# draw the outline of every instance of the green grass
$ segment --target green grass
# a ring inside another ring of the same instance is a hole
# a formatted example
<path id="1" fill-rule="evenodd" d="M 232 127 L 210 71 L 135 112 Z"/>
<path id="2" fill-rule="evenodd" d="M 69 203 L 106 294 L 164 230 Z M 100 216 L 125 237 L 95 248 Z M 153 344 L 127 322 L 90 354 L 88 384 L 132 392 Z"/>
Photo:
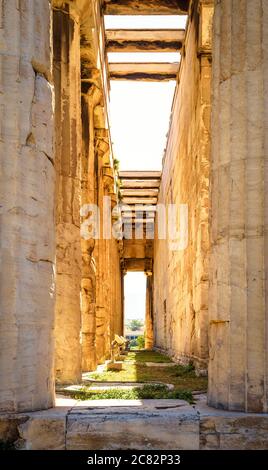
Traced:
<path id="1" fill-rule="evenodd" d="M 129 352 L 129 353 L 121 371 L 109 371 L 100 373 L 96 372 L 88 374 L 88 377 L 97 381 L 105 381 L 109 382 L 113 381 L 124 382 L 134 382 L 145 383 L 152 382 L 173 384 L 175 391 L 181 392 L 186 390 L 190 392 L 200 390 L 207 390 L 207 377 L 197 377 L 195 373 L 194 366 L 191 364 L 185 366 L 179 365 L 171 367 L 149 367 L 145 366 L 144 362 L 159 362 L 163 363 L 167 356 L 151 351 L 141 351 L 139 352 Z M 137 364 L 128 363 L 127 360 L 135 360 L 139 363 Z"/>
<path id="2" fill-rule="evenodd" d="M 169 391 L 165 385 L 145 385 L 141 388 L 138 387 L 128 390 L 113 389 L 101 391 L 90 390 L 90 387 L 81 387 L 81 390 L 70 392 L 70 393 L 75 399 L 82 400 L 116 399 L 122 399 L 126 400 L 137 399 L 182 399 L 188 401 L 190 404 L 194 402 L 192 393 L 188 390 L 177 390 Z"/>
<path id="3" fill-rule="evenodd" d="M 195 368 L 193 364 L 192 363 L 188 363 L 190 364 L 183 366 L 179 366 L 181 365 L 176 366 L 175 376 L 177 377 L 181 377 L 185 376 L 190 375 L 193 377 L 195 377 Z"/>
<path id="4" fill-rule="evenodd" d="M 165 363 L 170 363 L 171 359 L 167 356 L 161 353 L 153 351 L 149 351 L 143 350 L 145 351 L 132 351 L 128 353 L 127 360 L 133 360 L 137 362 L 144 363 L 144 362 Z"/>
<path id="5" fill-rule="evenodd" d="M 141 381 L 137 379 L 137 366 L 133 364 L 129 364 L 126 362 L 124 362 L 122 371 L 113 370 L 100 373 L 98 372 L 93 372 L 88 374 L 88 377 L 95 380 L 100 381 L 106 381 L 111 382 L 115 381 L 122 382 L 139 382 Z"/>

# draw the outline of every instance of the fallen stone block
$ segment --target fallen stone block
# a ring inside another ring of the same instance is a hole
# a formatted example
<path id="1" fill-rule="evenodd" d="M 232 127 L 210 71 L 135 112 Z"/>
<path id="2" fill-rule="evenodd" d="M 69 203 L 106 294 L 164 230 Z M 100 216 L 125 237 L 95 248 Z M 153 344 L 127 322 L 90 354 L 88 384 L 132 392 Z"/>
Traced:
<path id="1" fill-rule="evenodd" d="M 123 368 L 123 362 L 110 362 L 112 363 L 108 363 L 106 367 L 107 371 L 112 370 L 122 370 Z"/>

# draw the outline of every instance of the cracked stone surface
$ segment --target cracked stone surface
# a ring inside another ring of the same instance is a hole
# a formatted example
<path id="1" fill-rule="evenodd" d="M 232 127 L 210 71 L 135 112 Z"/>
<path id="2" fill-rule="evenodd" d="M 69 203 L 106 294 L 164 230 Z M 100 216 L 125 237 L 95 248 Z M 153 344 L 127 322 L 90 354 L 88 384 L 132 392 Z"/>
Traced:
<path id="1" fill-rule="evenodd" d="M 57 397 L 57 407 L 44 411 L 14 415 L 8 414 L 0 414 L 0 442 L 8 437 L 9 443 L 18 449 L 40 450 L 45 449 L 77 449 L 81 450 L 102 449 L 108 450 L 117 449 L 137 449 L 141 450 L 172 449 L 188 450 L 201 449 L 207 450 L 214 449 L 265 449 L 268 445 L 268 414 L 241 413 L 214 409 L 207 405 L 206 395 L 198 395 L 196 399 L 196 405 L 190 405 L 182 400 L 110 400 L 78 401 L 61 396 Z"/>
<path id="2" fill-rule="evenodd" d="M 0 36 L 0 167 L 0 201 L 1 231 L 0 235 L 1 257 L 0 290 L 1 329 L 0 342 L 1 355 L 0 384 L 0 410 L 13 411 L 32 410 L 51 407 L 54 403 L 53 352 L 55 243 L 54 238 L 54 195 L 55 173 L 53 158 L 53 88 L 51 84 L 51 25 L 51 6 L 48 0 L 38 2 L 31 0 L 23 3 L 23 8 L 18 8 L 18 2 L 12 1 L 2 2 L 2 10 Z"/>
<path id="3" fill-rule="evenodd" d="M 254 412 L 268 412 L 267 325 L 268 316 L 267 301 L 267 212 L 268 208 L 267 189 L 267 108 L 268 104 L 267 83 L 268 57 L 266 49 L 268 38 L 268 2 L 247 0 L 246 6 L 241 2 L 230 2 L 223 0 L 216 3 L 213 36 L 215 51 L 213 59 L 213 70 L 212 149 L 211 200 L 213 217 L 211 222 L 210 291 L 209 319 L 210 323 L 209 401 L 212 406 Z M 252 47 L 249 54 L 248 43 Z"/>
<path id="4" fill-rule="evenodd" d="M 171 239 L 162 240 L 156 233 L 154 244 L 154 282 L 153 295 L 154 317 L 154 345 L 166 352 L 177 361 L 186 364 L 189 360 L 193 360 L 197 369 L 207 369 L 208 357 L 208 272 L 209 238 L 209 182 L 210 160 L 210 120 L 211 98 L 209 93 L 211 77 L 211 37 L 205 54 L 200 53 L 197 38 L 196 24 L 200 24 L 206 32 L 208 26 L 203 23 L 208 20 L 205 15 L 200 18 L 189 22 L 186 43 L 187 54 L 181 59 L 182 64 L 173 103 L 172 116 L 159 191 L 158 204 L 177 204 L 177 224 L 182 224 L 181 205 L 185 203 L 188 213 L 188 234 L 178 231 L 173 244 Z M 195 1 L 194 16 L 198 17 L 198 2 Z"/>

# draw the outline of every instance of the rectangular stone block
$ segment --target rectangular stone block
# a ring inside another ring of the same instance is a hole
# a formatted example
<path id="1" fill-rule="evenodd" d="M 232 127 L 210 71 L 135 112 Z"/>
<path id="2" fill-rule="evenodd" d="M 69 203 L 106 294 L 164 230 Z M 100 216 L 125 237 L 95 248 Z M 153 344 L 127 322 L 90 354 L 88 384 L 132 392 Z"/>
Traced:
<path id="1" fill-rule="evenodd" d="M 123 366 L 123 362 L 110 362 L 112 363 L 108 363 L 106 367 L 107 371 L 110 370 L 122 370 Z"/>
<path id="2" fill-rule="evenodd" d="M 199 448 L 199 424 L 197 418 L 191 417 L 186 419 L 178 416 L 174 409 L 170 412 L 153 413 L 139 412 L 130 413 L 126 411 L 125 413 L 119 412 L 109 413 L 109 409 L 107 406 L 107 414 L 103 415 L 97 415 L 91 410 L 87 415 L 79 415 L 73 414 L 68 417 L 67 428 L 67 450 L 87 450 L 96 449 L 103 450 L 107 449 L 114 450 L 119 450 L 136 449 L 140 450 L 175 449 L 189 449 L 193 450 Z"/>
<path id="3" fill-rule="evenodd" d="M 18 426 L 19 438 L 15 444 L 17 449 L 26 450 L 65 450 L 65 434 L 66 412 L 62 412 L 54 413 L 47 412 L 43 413 L 36 413 L 31 416 L 29 420 L 23 423 Z"/>
<path id="4" fill-rule="evenodd" d="M 200 423 L 200 448 L 205 450 L 216 449 L 226 450 L 230 449 L 235 450 L 247 450 L 262 449 L 264 450 L 268 448 L 268 415 L 261 416 L 247 415 L 239 417 L 213 416 L 201 418 Z"/>
<path id="5" fill-rule="evenodd" d="M 18 425 L 25 423 L 29 418 L 25 415 L 13 415 L 4 414 L 0 416 L 0 443 L 1 449 L 5 450 L 9 448 L 13 448 L 14 444 L 19 437 Z"/>

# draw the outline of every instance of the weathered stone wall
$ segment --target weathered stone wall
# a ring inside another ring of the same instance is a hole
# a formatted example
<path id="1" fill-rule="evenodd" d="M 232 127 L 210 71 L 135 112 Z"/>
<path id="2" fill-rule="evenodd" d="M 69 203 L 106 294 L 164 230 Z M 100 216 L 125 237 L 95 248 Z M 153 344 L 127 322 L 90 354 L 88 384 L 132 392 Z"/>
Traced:
<path id="1" fill-rule="evenodd" d="M 212 187 L 211 234 L 212 249 L 211 253 L 209 310 L 210 330 L 209 403 L 214 406 L 237 410 L 246 410 L 252 412 L 268 411 L 267 376 L 267 265 L 267 222 L 268 195 L 267 190 L 267 166 L 268 144 L 267 140 L 268 110 L 268 5 L 266 0 L 229 1 L 216 2 L 214 23 L 212 145 L 212 160 L 211 183 Z"/>
<path id="2" fill-rule="evenodd" d="M 0 147 L 1 162 L 0 201 L 0 261 L 0 300 L 1 322 L 0 347 L 0 410 L 17 411 L 44 409 L 54 405 L 53 355 L 54 301 L 54 258 L 55 254 L 54 239 L 54 196 L 55 174 L 53 155 L 53 99 L 52 74 L 52 18 L 49 0 L 20 2 L 9 0 L 0 3 Z"/>
<path id="3" fill-rule="evenodd" d="M 179 204 L 188 204 L 188 243 L 186 248 L 173 251 L 169 241 L 158 239 L 156 232 L 154 250 L 154 327 L 155 345 L 181 361 L 193 360 L 199 369 L 206 369 L 208 356 L 208 255 L 209 247 L 208 224 L 209 195 L 210 111 L 210 91 L 211 69 L 209 26 L 211 19 L 211 9 L 206 1 L 206 10 L 201 12 L 199 2 L 193 2 L 194 7 L 190 17 L 179 75 L 179 81 L 175 92 L 170 129 L 164 163 L 158 203 L 166 204 L 177 204 L 176 212 L 179 220 Z"/>
<path id="4" fill-rule="evenodd" d="M 56 133 L 55 152 L 55 160 L 57 175 L 56 188 L 57 192 L 56 209 L 56 241 L 57 245 L 56 256 L 57 279 L 56 310 L 55 316 L 56 320 L 55 330 L 56 346 L 55 364 L 56 380 L 62 383 L 77 382 L 81 380 L 81 344 L 80 337 L 81 321 L 80 298 L 81 274 L 80 209 L 81 195 L 81 110 L 80 63 L 80 19 L 74 5 L 65 4 L 60 8 L 55 9 L 53 18 L 54 62 L 55 102 L 55 129 Z"/>

